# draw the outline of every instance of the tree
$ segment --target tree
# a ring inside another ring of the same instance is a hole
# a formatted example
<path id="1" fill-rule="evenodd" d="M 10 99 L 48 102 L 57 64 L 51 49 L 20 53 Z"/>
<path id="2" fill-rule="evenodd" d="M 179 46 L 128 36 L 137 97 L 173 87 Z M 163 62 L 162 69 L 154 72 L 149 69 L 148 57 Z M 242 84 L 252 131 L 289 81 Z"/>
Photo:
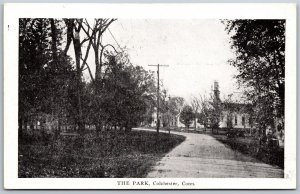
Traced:
<path id="1" fill-rule="evenodd" d="M 103 122 L 105 115 L 103 112 L 101 107 L 102 101 L 101 93 L 103 90 L 103 79 L 106 69 L 103 73 L 104 60 L 105 56 L 112 55 L 106 52 L 107 48 L 110 47 L 117 53 L 116 49 L 110 44 L 105 45 L 104 46 L 102 42 L 104 33 L 115 19 L 94 19 L 92 24 L 86 19 L 79 19 L 75 20 L 69 19 L 66 21 L 68 28 L 68 39 L 70 43 L 73 39 L 74 49 L 77 44 L 77 53 L 75 49 L 75 55 L 77 67 L 78 76 L 78 85 L 81 85 L 81 74 L 84 70 L 88 70 L 91 79 L 92 85 L 88 86 L 94 88 L 89 88 L 91 97 L 89 97 L 90 102 L 91 103 L 87 104 L 98 110 L 87 114 L 91 116 L 91 118 L 87 120 L 93 120 L 95 124 L 98 131 L 102 129 Z M 93 75 L 89 65 L 87 62 L 88 57 L 90 48 L 94 49 L 95 74 Z M 78 88 L 79 93 L 78 94 L 78 117 L 82 118 L 87 116 L 82 115 L 82 111 L 88 107 L 81 107 L 81 97 L 80 99 L 81 88 Z M 86 44 L 86 52 L 85 57 L 81 56 L 81 48 Z M 79 36 L 81 29 L 85 36 L 81 41 Z M 75 29 L 76 36 L 73 35 Z"/>
<path id="2" fill-rule="evenodd" d="M 197 124 L 197 115 L 199 115 L 199 111 L 201 102 L 200 102 L 199 98 L 195 97 L 193 97 L 191 102 L 191 106 L 193 110 L 195 116 L 194 121 L 194 126 L 196 130 Z"/>
<path id="3" fill-rule="evenodd" d="M 139 66 L 134 67 L 134 66 L 130 64 L 129 69 L 133 77 L 136 81 L 137 85 L 137 89 L 139 90 L 138 94 L 142 95 L 140 97 L 144 104 L 145 103 L 146 110 L 141 113 L 142 115 L 142 119 L 144 122 L 145 118 L 148 118 L 148 122 L 149 121 L 151 117 L 151 123 L 152 121 L 152 117 L 154 110 L 155 105 L 156 107 L 156 98 L 157 92 L 154 74 L 152 71 L 146 71 L 143 67 Z"/>
<path id="4" fill-rule="evenodd" d="M 161 117 L 162 123 L 162 127 L 168 127 L 169 125 L 169 124 L 171 117 L 169 106 L 169 100 L 171 100 L 167 98 L 169 98 L 167 94 L 167 90 L 165 89 L 161 89 L 160 96 L 159 95 L 160 101 L 159 99 L 160 103 L 159 110 Z M 163 88 L 163 86 L 160 86 L 160 88 Z"/>
<path id="5" fill-rule="evenodd" d="M 103 45 L 103 35 L 104 33 L 108 28 L 116 19 L 94 19 L 93 24 L 92 26 L 89 21 L 85 18 L 82 22 L 82 28 L 86 36 L 87 37 L 83 40 L 86 41 L 90 40 L 89 41 L 88 47 L 92 46 L 95 56 L 95 76 L 92 75 L 90 68 L 86 61 L 87 60 L 82 59 L 85 65 L 87 66 L 91 79 L 94 83 L 96 88 L 101 87 L 100 85 L 101 83 L 103 66 L 104 62 L 105 52 L 108 47 L 112 48 L 116 53 L 118 53 L 114 46 L 110 44 Z"/>
<path id="6" fill-rule="evenodd" d="M 229 95 L 229 97 L 223 101 L 223 107 L 222 107 L 225 111 L 226 109 L 227 118 L 227 122 L 226 120 L 227 126 L 228 129 L 232 129 L 233 127 L 234 112 L 237 112 L 238 110 L 237 111 L 232 100 L 231 101 L 231 96 L 233 95 Z"/>
<path id="7" fill-rule="evenodd" d="M 169 108 L 170 112 L 173 116 L 177 116 L 182 110 L 185 102 L 184 98 L 180 97 L 178 97 L 174 96 L 176 97 L 171 97 L 169 101 Z"/>
<path id="8" fill-rule="evenodd" d="M 66 39 L 67 41 L 66 46 L 63 52 L 66 56 L 69 48 L 72 42 L 73 42 L 74 51 L 75 55 L 76 83 L 76 93 L 77 103 L 76 105 L 77 109 L 76 120 L 78 127 L 79 133 L 83 134 L 85 127 L 83 112 L 82 101 L 82 92 L 83 88 L 82 87 L 83 83 L 82 78 L 82 73 L 84 69 L 87 64 L 86 62 L 88 58 L 90 48 L 92 44 L 92 38 L 86 38 L 82 39 L 80 36 L 82 29 L 84 29 L 83 24 L 84 19 L 80 18 L 78 19 L 64 19 L 65 25 L 67 29 L 66 35 Z M 85 42 L 88 42 L 88 45 L 84 55 L 83 56 L 82 48 Z"/>
<path id="9" fill-rule="evenodd" d="M 194 118 L 194 115 L 192 107 L 188 105 L 184 106 L 184 107 L 180 115 L 180 121 L 185 124 L 186 127 L 189 128 Z"/>
<path id="10" fill-rule="evenodd" d="M 49 31 L 43 30 L 48 26 L 49 22 L 41 19 L 20 19 L 19 22 L 19 131 L 21 136 L 22 131 L 23 121 L 26 129 L 27 127 L 27 123 L 31 115 L 31 113 L 36 111 L 41 103 L 42 99 L 41 93 L 40 89 L 44 87 L 45 82 L 43 81 L 45 76 L 44 67 L 50 60 L 50 55 L 46 49 L 50 42 L 46 39 L 49 35 Z"/>
<path id="11" fill-rule="evenodd" d="M 42 19 L 20 19 L 19 22 L 19 99 L 19 122 L 20 134 L 22 131 L 23 122 L 26 128 L 28 120 L 33 120 L 33 116 L 43 113 L 50 114 L 60 119 L 63 115 L 67 114 L 69 107 L 67 89 L 73 81 L 74 76 L 71 59 L 67 56 L 61 55 L 62 51 L 62 38 L 63 30 L 60 26 L 62 21 L 54 19 Z"/>
<path id="12" fill-rule="evenodd" d="M 221 102 L 212 96 L 209 98 L 203 95 L 204 96 L 200 96 L 199 101 L 200 113 L 196 116 L 198 116 L 198 122 L 203 125 L 204 125 L 205 128 L 209 128 L 218 129 L 219 127 L 220 119 L 222 111 Z"/>
<path id="13" fill-rule="evenodd" d="M 267 125 L 274 126 L 274 118 L 284 118 L 284 102 L 285 80 L 285 20 L 225 20 L 226 29 L 231 37 L 231 43 L 236 55 L 235 59 L 231 60 L 230 64 L 237 68 L 239 72 L 237 76 L 238 80 L 247 88 L 246 94 L 256 108 L 256 120 L 258 123 L 260 129 L 264 130 Z"/>
<path id="14" fill-rule="evenodd" d="M 172 118 L 177 117 L 180 112 L 181 112 L 184 104 L 184 99 L 181 97 L 167 97 L 167 91 L 164 89 L 162 89 L 160 100 L 161 104 L 160 105 L 160 110 L 162 121 L 163 127 L 165 127 L 170 127 L 170 123 L 172 119 Z M 170 132 L 170 128 L 169 128 L 169 132 Z"/>
<path id="15" fill-rule="evenodd" d="M 140 66 L 134 66 L 129 64 L 125 64 L 113 55 L 109 57 L 108 65 L 106 64 L 108 68 L 103 81 L 103 87 L 101 103 L 101 109 L 104 114 L 101 119 L 107 127 L 110 126 L 125 128 L 126 131 L 130 131 L 132 127 L 137 126 L 144 120 L 144 116 L 147 112 L 148 106 L 153 100 L 155 90 L 151 88 L 155 88 L 153 75 L 150 74 L 146 71 Z"/>
<path id="16" fill-rule="evenodd" d="M 175 96 L 174 97 L 170 97 L 168 101 L 167 102 L 166 107 L 167 105 L 167 111 L 164 118 L 168 123 L 169 124 L 172 117 L 175 118 L 180 114 L 183 108 L 184 104 L 185 103 L 184 98 Z"/>

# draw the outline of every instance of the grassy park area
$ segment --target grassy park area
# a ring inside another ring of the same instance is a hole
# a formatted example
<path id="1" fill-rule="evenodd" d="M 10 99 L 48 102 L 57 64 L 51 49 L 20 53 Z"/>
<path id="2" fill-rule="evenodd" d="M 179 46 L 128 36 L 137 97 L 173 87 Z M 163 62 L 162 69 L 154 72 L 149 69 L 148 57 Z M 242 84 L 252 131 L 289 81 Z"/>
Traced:
<path id="1" fill-rule="evenodd" d="M 49 138 L 40 142 L 38 138 L 27 137 L 27 141 L 19 142 L 19 162 L 18 166 L 19 170 L 19 177 L 57 177 L 104 178 L 112 178 L 131 177 L 136 178 L 145 177 L 153 165 L 174 147 L 184 141 L 185 137 L 178 135 L 164 133 L 160 133 L 158 137 L 155 132 L 141 131 L 133 131 L 125 133 L 124 131 L 106 131 L 98 134 L 94 133 L 89 133 L 85 135 L 83 146 L 78 146 L 78 138 L 75 136 L 61 136 L 55 141 Z"/>
<path id="2" fill-rule="evenodd" d="M 229 138 L 225 135 L 221 135 L 211 134 L 212 136 L 222 143 L 223 143 L 231 148 L 231 149 L 236 150 L 242 153 L 258 159 L 259 160 L 265 163 L 278 166 L 283 169 L 284 167 L 284 149 L 282 148 L 273 148 L 273 149 L 269 147 L 261 145 L 258 144 L 260 144 L 259 140 L 253 137 L 241 137 Z"/>

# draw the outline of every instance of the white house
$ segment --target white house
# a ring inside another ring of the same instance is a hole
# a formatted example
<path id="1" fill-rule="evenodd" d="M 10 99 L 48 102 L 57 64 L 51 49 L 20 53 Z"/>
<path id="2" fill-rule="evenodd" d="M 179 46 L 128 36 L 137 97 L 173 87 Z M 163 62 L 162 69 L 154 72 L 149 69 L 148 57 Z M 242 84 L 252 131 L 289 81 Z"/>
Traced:
<path id="1" fill-rule="evenodd" d="M 180 127 L 185 127 L 185 126 L 182 122 L 181 124 L 179 117 L 180 119 L 180 113 L 175 116 L 170 114 L 168 115 L 170 120 L 169 121 L 168 125 L 171 127 L 177 127 L 182 128 Z M 152 115 L 152 120 L 151 127 L 156 127 L 157 125 L 157 114 L 155 111 Z M 163 125 L 163 116 L 162 112 L 159 116 L 160 124 L 161 128 Z"/>
<path id="2" fill-rule="evenodd" d="M 186 126 L 181 122 L 180 121 L 180 116 L 181 112 L 175 116 L 170 114 L 169 117 L 170 119 L 168 125 L 172 128 L 185 128 Z M 195 127 L 195 123 L 196 121 L 196 128 L 204 128 L 204 126 L 199 123 L 198 124 L 198 119 L 194 120 L 193 120 L 191 125 L 189 126 L 192 128 L 194 128 Z M 156 127 L 157 119 L 156 111 L 152 116 L 153 120 L 152 119 L 151 127 Z M 163 114 L 161 114 L 160 117 L 160 126 L 163 126 L 163 118 L 162 120 Z"/>
<path id="3" fill-rule="evenodd" d="M 235 104 L 236 108 L 232 110 L 226 110 L 226 108 L 224 108 L 221 114 L 220 119 L 219 127 L 222 128 L 230 128 L 228 127 L 237 128 L 245 128 L 243 129 L 249 128 L 253 128 L 253 123 L 251 115 L 247 108 L 246 109 L 242 108 L 249 105 L 245 104 Z"/>

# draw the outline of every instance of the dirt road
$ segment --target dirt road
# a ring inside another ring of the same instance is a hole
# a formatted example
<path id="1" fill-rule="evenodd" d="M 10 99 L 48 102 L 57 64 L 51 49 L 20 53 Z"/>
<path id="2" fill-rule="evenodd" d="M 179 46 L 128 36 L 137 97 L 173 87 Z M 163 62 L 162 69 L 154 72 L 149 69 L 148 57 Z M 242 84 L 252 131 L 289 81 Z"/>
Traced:
<path id="1" fill-rule="evenodd" d="M 186 140 L 175 148 L 159 161 L 153 169 L 148 175 L 148 178 L 221 178 L 230 177 L 243 178 L 241 177 L 250 178 L 268 178 L 275 177 L 280 178 L 284 176 L 283 170 L 277 167 L 266 164 L 232 149 L 210 136 L 205 134 L 183 133 L 179 133 L 173 132 L 177 134 L 186 136 Z"/>

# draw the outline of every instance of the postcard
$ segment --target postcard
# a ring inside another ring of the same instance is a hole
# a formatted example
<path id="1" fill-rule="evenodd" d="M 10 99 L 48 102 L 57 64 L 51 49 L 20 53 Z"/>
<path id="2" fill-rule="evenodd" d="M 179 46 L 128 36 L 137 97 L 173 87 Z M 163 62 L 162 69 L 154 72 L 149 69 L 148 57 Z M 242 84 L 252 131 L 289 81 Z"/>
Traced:
<path id="1" fill-rule="evenodd" d="M 90 4 L 8 4 L 4 5 L 4 185 L 6 189 L 290 189 L 296 189 L 296 4 Z"/>

